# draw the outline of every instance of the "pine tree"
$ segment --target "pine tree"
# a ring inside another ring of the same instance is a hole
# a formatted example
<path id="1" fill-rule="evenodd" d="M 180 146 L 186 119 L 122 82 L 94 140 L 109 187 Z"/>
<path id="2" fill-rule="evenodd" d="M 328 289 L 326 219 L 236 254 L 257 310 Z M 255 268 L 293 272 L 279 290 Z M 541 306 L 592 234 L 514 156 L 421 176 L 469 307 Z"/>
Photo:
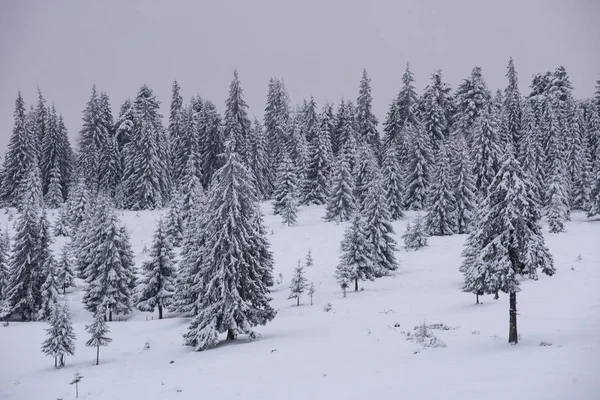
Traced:
<path id="1" fill-rule="evenodd" d="M 129 142 L 125 146 L 123 150 L 124 160 L 124 171 L 123 180 L 125 199 L 125 207 L 134 210 L 154 209 L 162 207 L 168 203 L 170 186 L 168 171 L 168 163 L 166 139 L 158 110 L 160 105 L 153 92 L 148 86 L 144 85 L 140 90 L 133 104 L 133 111 L 134 119 Z"/>
<path id="2" fill-rule="evenodd" d="M 307 253 L 306 258 L 305 266 L 306 268 L 310 268 L 313 267 L 314 263 L 314 261 L 312 255 L 312 251 L 309 249 Z"/>
<path id="3" fill-rule="evenodd" d="M 491 94 L 482 75 L 481 67 L 476 66 L 473 69 L 469 78 L 465 79 L 458 87 L 455 95 L 457 112 L 456 119 L 457 126 L 465 133 L 468 144 L 470 143 L 476 122 L 483 113 L 489 110 L 491 102 Z"/>
<path id="4" fill-rule="evenodd" d="M 51 208 L 58 208 L 64 200 L 63 196 L 65 192 L 62 187 L 67 184 L 66 177 L 61 176 L 63 172 L 62 168 L 64 163 L 69 163 L 70 160 L 62 159 L 65 155 L 62 149 L 61 135 L 58 118 L 56 111 L 53 106 L 51 111 L 47 117 L 47 128 L 41 143 L 40 166 L 44 198 L 46 205 Z"/>
<path id="5" fill-rule="evenodd" d="M 18 206 L 22 196 L 20 190 L 24 187 L 23 183 L 27 178 L 28 171 L 30 171 L 33 164 L 37 164 L 38 156 L 38 151 L 36 133 L 32 124 L 27 120 L 24 102 L 19 91 L 15 105 L 14 120 L 14 126 L 3 165 L 2 172 L 2 186 L 0 189 L 1 198 L 8 206 Z"/>
<path id="6" fill-rule="evenodd" d="M 170 137 L 171 143 L 171 167 L 173 182 L 177 188 L 188 171 L 189 164 L 196 166 L 198 177 L 202 179 L 202 165 L 201 154 L 204 132 L 200 126 L 200 120 L 204 110 L 204 105 L 202 101 L 199 97 L 193 97 L 190 105 L 180 110 L 178 116 L 172 116 L 172 118 L 178 118 L 180 121 L 174 122 L 180 126 L 177 128 L 170 124 L 170 128 L 179 130 L 175 137 Z"/>
<path id="7" fill-rule="evenodd" d="M 280 79 L 270 78 L 264 117 L 265 133 L 267 144 L 267 155 L 269 159 L 269 166 L 271 173 L 269 177 L 270 184 L 276 188 L 275 180 L 278 178 L 273 173 L 280 170 L 287 144 L 288 126 L 290 118 L 289 101 L 289 97 L 286 91 L 284 83 Z"/>
<path id="8" fill-rule="evenodd" d="M 412 125 L 407 125 L 405 129 L 411 133 L 407 135 L 410 137 L 409 147 L 410 159 L 408 160 L 406 173 L 405 184 L 406 190 L 404 202 L 407 209 L 414 210 L 422 210 L 426 207 L 427 193 L 430 184 L 432 161 L 430 145 L 430 140 L 425 135 L 423 131 L 420 127 Z"/>
<path id="9" fill-rule="evenodd" d="M 51 316 L 52 311 L 58 300 L 58 290 L 59 288 L 57 280 L 58 280 L 54 257 L 50 257 L 42 266 L 42 273 L 45 278 L 44 282 L 41 287 L 41 305 L 38 316 L 38 320 L 42 320 Z"/>
<path id="10" fill-rule="evenodd" d="M 304 274 L 304 268 L 301 264 L 301 260 L 298 260 L 298 265 L 295 269 L 290 285 L 290 294 L 288 299 L 297 299 L 297 306 L 301 305 L 300 304 L 300 298 L 303 293 L 308 289 L 308 282 Z"/>
<path id="11" fill-rule="evenodd" d="M 353 172 L 355 180 L 354 189 L 354 195 L 357 207 L 361 210 L 363 209 L 366 197 L 369 190 L 369 187 L 378 169 L 378 163 L 375 155 L 371 147 L 365 144 L 361 144 L 355 156 L 356 160 L 356 164 Z"/>
<path id="12" fill-rule="evenodd" d="M 451 101 L 449 97 L 450 87 L 442 81 L 442 74 L 440 69 L 431 74 L 430 83 L 426 88 L 423 95 L 423 110 L 421 119 L 425 134 L 431 141 L 433 150 L 437 150 L 440 144 L 449 138 L 449 130 L 451 121 L 448 120 L 448 113 Z"/>
<path id="13" fill-rule="evenodd" d="M 404 217 L 403 200 L 405 191 L 401 167 L 398 161 L 398 155 L 396 145 L 392 143 L 387 148 L 383 156 L 382 167 L 382 189 L 385 194 L 386 203 L 389 210 L 392 220 L 399 220 Z"/>
<path id="14" fill-rule="evenodd" d="M 281 215 L 284 223 L 290 226 L 296 223 L 296 215 L 298 203 L 298 192 L 296 170 L 285 150 L 284 150 L 282 159 L 276 182 L 273 203 L 273 210 L 275 215 Z"/>
<path id="15" fill-rule="evenodd" d="M 373 251 L 373 263 L 376 276 L 383 276 L 398 268 L 398 263 L 394 254 L 397 244 L 393 236 L 395 233 L 393 228 L 391 215 L 386 202 L 385 192 L 382 186 L 382 177 L 378 174 L 374 178 L 370 185 L 368 193 L 365 201 L 364 214 L 367 231 L 367 239 L 371 244 Z"/>
<path id="16" fill-rule="evenodd" d="M 75 350 L 75 346 L 74 342 L 76 338 L 73 327 L 68 307 L 66 300 L 55 304 L 49 323 L 50 327 L 46 330 L 48 338 L 42 343 L 42 350 L 44 354 L 54 357 L 54 365 L 56 369 L 65 365 L 65 355 L 74 355 Z"/>
<path id="17" fill-rule="evenodd" d="M 425 217 L 425 221 L 427 232 L 433 236 L 453 235 L 457 230 L 457 201 L 453 189 L 455 189 L 452 179 L 450 168 L 450 161 L 444 143 L 440 143 L 436 158 L 436 163 L 432 178 L 432 182 L 428 194 L 428 200 L 429 208 Z"/>
<path id="18" fill-rule="evenodd" d="M 206 241 L 203 245 L 201 263 L 199 276 L 192 291 L 203 296 L 198 296 L 197 305 L 198 313 L 193 319 L 184 337 L 184 343 L 200 351 L 217 344 L 219 333 L 226 332 L 228 340 L 232 340 L 240 333 L 246 333 L 252 338 L 257 337 L 251 327 L 258 325 L 263 325 L 274 318 L 276 312 L 270 305 L 269 288 L 273 283 L 272 275 L 273 259 L 269 250 L 260 212 L 256 190 L 252 184 L 251 174 L 241 161 L 242 157 L 235 152 L 237 145 L 232 141 L 226 146 L 225 164 L 216 174 L 207 199 L 206 222 Z"/>
<path id="19" fill-rule="evenodd" d="M 309 141 L 309 146 L 308 150 L 309 158 L 301 190 L 301 196 L 302 204 L 308 205 L 313 204 L 320 205 L 326 203 L 327 197 L 327 190 L 331 166 L 331 162 L 329 150 L 332 147 L 328 143 L 330 139 L 328 132 L 318 127 L 318 121 L 315 121 L 316 126 L 315 130 L 317 131 L 312 141 Z"/>
<path id="20" fill-rule="evenodd" d="M 563 173 L 558 167 L 550 172 L 548 186 L 546 194 L 546 208 L 545 213 L 548 219 L 549 229 L 550 233 L 559 233 L 565 230 L 564 224 L 568 218 L 568 195 L 565 190 L 566 185 Z"/>
<path id="21" fill-rule="evenodd" d="M 0 229 L 0 316 L 2 313 L 1 307 L 6 297 L 7 299 L 7 293 L 8 291 L 10 278 L 9 273 L 9 255 L 10 239 L 3 234 Z"/>
<path id="22" fill-rule="evenodd" d="M 333 135 L 331 139 L 333 155 L 338 156 L 341 151 L 345 150 L 353 150 L 357 139 L 358 134 L 357 131 L 358 129 L 356 121 L 355 109 L 351 101 L 344 101 L 342 98 L 336 116 L 336 124 Z"/>
<path id="23" fill-rule="evenodd" d="M 91 335 L 91 338 L 86 342 L 86 346 L 91 347 L 96 347 L 96 365 L 100 364 L 99 363 L 99 350 L 101 346 L 107 346 L 113 340 L 107 336 L 110 331 L 108 325 L 105 320 L 105 316 L 103 312 L 97 312 L 94 317 L 94 323 L 85 326 L 86 331 Z"/>
<path id="24" fill-rule="evenodd" d="M 308 287 L 307 294 L 310 298 L 311 303 L 311 307 L 313 304 L 313 297 L 316 291 L 315 288 L 314 283 L 315 282 L 311 281 Z"/>
<path id="25" fill-rule="evenodd" d="M 88 284 L 82 300 L 86 309 L 95 314 L 100 307 L 108 312 L 109 321 L 112 321 L 112 314 L 128 314 L 131 310 L 131 304 L 132 290 L 135 286 L 134 256 L 129 241 L 129 235 L 120 222 L 115 212 L 110 205 L 108 199 L 100 198 L 94 212 L 90 217 L 90 225 L 85 227 L 92 229 L 83 247 L 91 250 L 91 261 L 85 264 L 83 276 Z M 79 254 L 78 258 L 86 255 Z"/>
<path id="26" fill-rule="evenodd" d="M 358 292 L 358 280 L 374 280 L 376 273 L 373 257 L 373 250 L 372 245 L 368 238 L 367 228 L 365 223 L 358 212 L 356 213 L 351 224 L 346 230 L 341 245 L 341 253 L 338 266 L 336 268 L 336 277 L 345 294 L 345 290 L 352 281 L 354 281 L 354 290 Z"/>
<path id="27" fill-rule="evenodd" d="M 67 203 L 63 203 L 59 209 L 53 228 L 53 234 L 56 236 L 69 236 L 70 233 L 67 207 Z"/>
<path id="28" fill-rule="evenodd" d="M 397 98 L 398 116 L 398 120 L 400 124 L 400 128 L 406 128 L 407 125 L 411 125 L 416 126 L 421 124 L 417 116 L 417 101 L 418 99 L 414 85 L 414 75 L 410 70 L 409 63 L 407 63 L 405 71 L 402 78 L 403 86 Z M 410 132 L 409 130 L 404 132 Z"/>
<path id="29" fill-rule="evenodd" d="M 32 320 L 34 314 L 38 311 L 41 301 L 41 287 L 43 283 L 41 271 L 40 236 L 40 211 L 42 203 L 41 194 L 41 184 L 37 165 L 33 164 L 24 183 L 22 192 L 24 196 L 21 201 L 22 211 L 15 224 L 15 231 L 10 264 L 10 280 L 5 300 L 9 303 L 11 313 L 20 313 L 23 320 Z"/>
<path id="30" fill-rule="evenodd" d="M 203 178 L 203 184 L 205 188 L 208 188 L 214 174 L 222 164 L 222 160 L 220 156 L 224 151 L 224 129 L 221 123 L 221 118 L 216 109 L 215 105 L 209 101 L 205 101 L 200 115 L 199 128 L 202 133 L 201 153 Z"/>
<path id="31" fill-rule="evenodd" d="M 569 143 L 567 164 L 569 176 L 570 197 L 570 204 L 573 209 L 584 210 L 589 200 L 589 196 L 591 167 L 585 143 L 585 130 L 584 111 L 582 106 L 576 106 L 570 117 L 569 135 L 570 139 Z"/>
<path id="32" fill-rule="evenodd" d="M 402 237 L 403 238 L 406 250 L 417 250 L 428 245 L 428 236 L 425 225 L 423 219 L 420 215 L 417 215 L 412 226 L 409 222 L 407 225 L 406 230 Z"/>
<path id="33" fill-rule="evenodd" d="M 232 140 L 235 145 L 235 152 L 239 154 L 240 160 L 248 166 L 250 147 L 249 141 L 250 139 L 251 122 L 247 114 L 248 105 L 243 98 L 243 91 L 238 76 L 237 70 L 235 70 L 233 79 L 229 88 L 229 95 L 226 101 L 226 108 L 224 116 L 224 140 Z"/>
<path id="34" fill-rule="evenodd" d="M 155 233 L 150 256 L 152 260 L 145 262 L 142 266 L 143 278 L 139 280 L 136 289 L 136 307 L 142 311 L 148 311 L 153 312 L 156 306 L 158 309 L 160 320 L 163 316 L 163 308 L 170 309 L 174 292 L 174 284 L 176 276 L 175 262 L 174 261 L 175 255 L 167 234 L 166 226 L 163 220 L 159 220 L 157 229 Z"/>
<path id="35" fill-rule="evenodd" d="M 377 130 L 378 121 L 372 111 L 372 99 L 370 83 L 370 78 L 368 77 L 366 69 L 363 69 L 362 78 L 360 84 L 359 95 L 357 100 L 356 115 L 356 119 L 358 130 L 358 136 L 362 142 L 363 141 L 370 145 L 375 154 L 379 154 L 380 145 L 379 134 Z"/>
<path id="36" fill-rule="evenodd" d="M 522 117 L 523 125 L 521 140 L 520 153 L 518 159 L 526 178 L 533 186 L 534 196 L 538 204 L 542 205 L 544 198 L 544 186 L 545 176 L 543 162 L 543 154 L 540 131 L 539 133 L 540 128 L 536 122 L 535 113 L 529 101 L 524 104 Z"/>
<path id="37" fill-rule="evenodd" d="M 475 189 L 472 171 L 473 170 L 468 150 L 461 134 L 457 136 L 454 140 L 453 158 L 452 162 L 455 166 L 453 173 L 453 188 L 456 207 L 456 233 L 461 234 L 469 233 L 472 227 L 475 204 Z"/>
<path id="38" fill-rule="evenodd" d="M 38 101 L 34 111 L 35 115 L 35 138 L 36 144 L 39 152 L 42 148 L 42 143 L 44 142 L 46 134 L 49 132 L 51 123 L 50 120 L 49 110 L 46 104 L 46 101 L 42 94 L 41 90 L 38 86 L 37 91 L 38 97 Z"/>
<path id="39" fill-rule="evenodd" d="M 354 185 L 353 178 L 350 172 L 348 160 L 349 156 L 344 153 L 339 154 L 334 167 L 333 177 L 331 186 L 329 190 L 329 197 L 327 203 L 325 220 L 340 222 L 348 221 L 354 213 L 356 209 L 354 194 Z"/>
<path id="40" fill-rule="evenodd" d="M 501 153 L 500 146 L 500 138 L 496 120 L 492 114 L 487 110 L 479 111 L 479 116 L 475 121 L 471 135 L 473 140 L 471 149 L 473 165 L 474 181 L 478 195 L 482 198 L 486 196 L 488 187 L 499 169 Z"/>
<path id="41" fill-rule="evenodd" d="M 90 202 L 90 193 L 83 177 L 80 174 L 74 187 L 71 191 L 67 202 L 68 206 L 68 216 L 70 233 L 74 235 L 78 229 L 88 211 L 88 209 Z"/>
<path id="42" fill-rule="evenodd" d="M 183 239 L 183 235 L 186 228 L 186 222 L 183 217 L 181 211 L 183 207 L 183 196 L 177 191 L 172 195 L 169 209 L 167 213 L 165 222 L 166 226 L 167 235 L 171 244 L 175 247 L 179 247 L 181 244 Z M 191 215 L 191 210 L 187 216 L 188 222 Z"/>
<path id="43" fill-rule="evenodd" d="M 548 221 L 550 226 L 550 232 L 555 233 L 564 231 L 564 222 L 569 219 L 570 209 L 568 190 L 569 188 L 565 173 L 566 173 L 564 139 L 564 132 L 561 132 L 561 122 L 557 111 L 554 105 L 549 105 L 546 111 L 547 136 L 546 151 L 547 160 L 545 168 L 548 174 L 547 178 L 545 196 L 545 213 L 548 217 Z"/>
<path id="44" fill-rule="evenodd" d="M 182 137 L 184 136 L 188 137 L 195 134 L 192 127 L 188 126 L 184 126 L 183 117 L 183 99 L 180 93 L 180 87 L 176 79 L 174 80 L 172 86 L 172 93 L 170 109 L 168 129 L 169 137 L 169 141 L 171 152 L 170 164 L 172 168 L 173 176 L 173 180 L 175 183 L 179 182 L 179 173 L 178 162 L 182 154 L 187 150 L 182 146 L 186 144 Z"/>
<path id="45" fill-rule="evenodd" d="M 522 133 L 522 113 L 521 96 L 518 85 L 518 79 L 513 60 L 511 56 L 508 63 L 506 76 L 508 79 L 508 84 L 504 92 L 504 104 L 503 104 L 506 115 L 506 129 L 508 137 L 511 139 L 513 148 L 516 155 L 520 154 L 521 150 L 520 144 Z"/>
<path id="46" fill-rule="evenodd" d="M 273 189 L 271 186 L 270 180 L 269 160 L 266 153 L 267 151 L 265 134 L 262 126 L 258 120 L 255 117 L 250 131 L 250 135 L 248 143 L 249 147 L 248 164 L 254 176 L 256 186 L 261 199 L 268 199 L 271 195 Z"/>
<path id="47" fill-rule="evenodd" d="M 544 274 L 551 275 L 555 273 L 552 257 L 544 244 L 544 240 L 538 222 L 541 215 L 534 198 L 531 184 L 526 180 L 520 166 L 510 152 L 507 156 L 489 188 L 488 195 L 481 205 L 478 214 L 477 225 L 471 237 L 467 242 L 465 251 L 467 255 L 464 262 L 472 265 L 464 265 L 465 276 L 469 278 L 466 283 L 480 283 L 477 274 L 484 271 L 483 284 L 469 286 L 465 286 L 464 290 L 476 293 L 496 293 L 500 291 L 509 293 L 510 313 L 509 343 L 518 343 L 517 323 L 516 294 L 520 290 L 518 276 L 527 276 L 532 279 L 537 279 L 537 270 L 541 269 Z M 476 261 L 471 261 L 469 256 Z"/>
<path id="48" fill-rule="evenodd" d="M 62 289 L 63 295 L 66 294 L 66 289 L 75 286 L 75 274 L 73 268 L 73 261 L 71 255 L 71 243 L 66 243 L 63 247 L 61 251 L 61 255 L 57 265 L 56 264 L 57 276 L 57 285 L 59 289 Z"/>

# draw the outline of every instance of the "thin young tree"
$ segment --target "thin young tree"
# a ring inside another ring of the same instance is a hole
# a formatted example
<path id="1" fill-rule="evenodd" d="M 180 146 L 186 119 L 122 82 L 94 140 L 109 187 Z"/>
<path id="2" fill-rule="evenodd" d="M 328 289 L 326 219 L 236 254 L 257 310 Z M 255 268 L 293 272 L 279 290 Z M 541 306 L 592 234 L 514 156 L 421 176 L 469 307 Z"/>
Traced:
<path id="1" fill-rule="evenodd" d="M 160 219 L 154 237 L 149 261 L 142 263 L 142 270 L 143 276 L 138 282 L 135 295 L 136 303 L 136 307 L 142 311 L 148 311 L 153 312 L 156 306 L 158 309 L 159 319 L 163 319 L 163 308 L 169 309 L 171 306 L 175 289 L 174 285 L 176 277 L 175 258 L 175 254 L 169 239 L 164 221 Z"/>
<path id="2" fill-rule="evenodd" d="M 346 230 L 341 246 L 342 251 L 336 271 L 336 276 L 343 289 L 342 282 L 353 281 L 355 291 L 359 291 L 358 280 L 374 280 L 376 273 L 373 258 L 373 248 L 371 242 L 368 240 L 367 227 L 360 214 L 356 213 L 351 224 Z"/>
<path id="3" fill-rule="evenodd" d="M 71 251 L 72 241 L 63 246 L 60 257 L 56 266 L 57 272 L 57 285 L 59 289 L 62 289 L 63 295 L 66 294 L 66 289 L 75 286 L 75 273 L 73 269 L 73 261 L 71 255 Z"/>
<path id="4" fill-rule="evenodd" d="M 406 250 L 417 250 L 428 245 L 428 238 L 429 236 L 426 229 L 423 217 L 418 214 L 415 219 L 413 224 L 408 223 L 405 232 L 402 236 Z"/>
<path id="5" fill-rule="evenodd" d="M 100 309 L 94 316 L 94 323 L 85 326 L 86 331 L 91 335 L 91 338 L 86 342 L 86 346 L 96 348 L 96 365 L 99 365 L 99 353 L 100 347 L 108 346 L 108 344 L 113 340 L 107 336 L 110 330 L 108 325 L 105 320 L 105 313 Z"/>
<path id="6" fill-rule="evenodd" d="M 74 342 L 76 337 L 72 323 L 70 314 L 67 303 L 64 300 L 55 304 L 49 322 L 50 327 L 46 330 L 47 338 L 42 345 L 42 350 L 44 354 L 54 357 L 54 365 L 56 369 L 65 365 L 65 355 L 74 355 L 75 350 L 75 346 Z"/>
<path id="7" fill-rule="evenodd" d="M 290 294 L 288 299 L 297 299 L 297 306 L 301 305 L 300 304 L 300 298 L 303 293 L 308 289 L 308 282 L 304 274 L 304 266 L 302 266 L 301 262 L 302 261 L 298 260 L 298 266 L 294 269 L 294 273 L 289 287 L 290 289 Z"/>
<path id="8" fill-rule="evenodd" d="M 314 283 L 315 282 L 311 281 L 308 287 L 307 294 L 308 294 L 310 298 L 310 303 L 312 307 L 313 304 L 313 298 L 316 291 L 315 288 Z"/>
<path id="9" fill-rule="evenodd" d="M 289 226 L 294 225 L 297 221 L 298 195 L 298 183 L 296 169 L 286 152 L 284 149 L 282 152 L 283 157 L 280 163 L 280 168 L 277 177 L 274 194 L 273 207 L 274 214 L 282 216 L 283 222 Z"/>

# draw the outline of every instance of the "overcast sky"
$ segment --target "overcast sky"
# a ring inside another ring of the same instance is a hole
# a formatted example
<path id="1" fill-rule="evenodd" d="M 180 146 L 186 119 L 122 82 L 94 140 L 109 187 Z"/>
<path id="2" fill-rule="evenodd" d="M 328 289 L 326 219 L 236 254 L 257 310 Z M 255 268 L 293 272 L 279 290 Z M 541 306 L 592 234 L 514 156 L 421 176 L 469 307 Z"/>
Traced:
<path id="1" fill-rule="evenodd" d="M 400 88 L 402 71 L 408 61 L 415 75 L 419 92 L 426 85 L 429 74 L 439 67 L 453 88 L 468 75 L 474 65 L 481 65 L 490 89 L 504 88 L 507 59 L 512 56 L 519 74 L 521 90 L 526 93 L 532 73 L 554 69 L 559 63 L 566 67 L 578 97 L 590 97 L 600 72 L 600 0 L 502 0 L 490 1 L 408 0 L 370 1 L 350 0 L 154 1 L 80 1 L 0 0 L 0 154 L 4 154 L 13 126 L 14 100 L 19 89 L 28 105 L 36 101 L 36 86 L 40 87 L 49 104 L 54 103 L 64 117 L 72 139 L 81 127 L 81 114 L 94 83 L 110 96 L 115 117 L 121 102 L 135 96 L 143 82 L 151 85 L 162 104 L 163 115 L 167 116 L 172 80 L 179 80 L 185 101 L 196 93 L 213 101 L 222 113 L 233 70 L 238 69 L 250 113 L 262 118 L 269 76 L 283 77 L 294 104 L 313 94 L 320 106 L 324 101 L 338 102 L 342 97 L 356 99 L 362 69 L 366 67 L 372 80 L 374 110 L 382 122 L 388 105 Z"/>

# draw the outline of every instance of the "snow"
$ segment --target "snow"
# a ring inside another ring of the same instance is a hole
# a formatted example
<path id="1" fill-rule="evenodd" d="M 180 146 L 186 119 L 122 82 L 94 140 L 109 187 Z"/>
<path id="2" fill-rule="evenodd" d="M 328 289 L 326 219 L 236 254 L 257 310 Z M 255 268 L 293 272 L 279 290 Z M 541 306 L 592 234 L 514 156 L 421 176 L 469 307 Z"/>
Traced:
<path id="1" fill-rule="evenodd" d="M 574 212 L 564 234 L 550 234 L 544 223 L 544 235 L 555 261 L 556 275 L 522 283 L 518 299 L 520 343 L 514 347 L 508 344 L 508 296 L 501 293 L 499 301 L 485 295 L 477 306 L 473 295 L 461 292 L 460 255 L 466 235 L 429 238 L 429 246 L 410 252 L 398 249 L 399 269 L 387 277 L 361 283 L 362 292 L 349 291 L 345 299 L 333 276 L 346 223 L 324 222 L 325 206 L 300 207 L 297 226 L 287 228 L 273 212 L 270 203 L 262 204 L 275 262 L 275 278 L 281 272 L 285 280 L 274 287 L 273 306 L 280 310 L 272 322 L 255 330 L 263 336 L 252 343 L 245 338 L 200 353 L 182 345 L 182 336 L 190 320 L 167 313 L 167 319 L 158 322 L 156 314 L 136 312 L 124 319 L 110 323 L 111 344 L 100 349 L 100 365 L 95 367 L 95 349 L 84 346 L 89 337 L 84 327 L 94 319 L 81 305 L 82 281 L 68 296 L 77 337 L 75 357 L 66 356 L 66 368 L 55 370 L 52 358 L 43 356 L 40 349 L 47 324 L 42 322 L 11 322 L 9 327 L 0 327 L 0 399 L 74 399 L 76 389 L 70 384 L 76 371 L 84 375 L 78 387 L 81 399 L 245 399 L 278 400 L 386 398 L 437 399 L 598 399 L 600 395 L 600 243 L 600 219 L 586 219 L 583 213 Z M 141 249 L 151 247 L 153 231 L 163 211 L 118 213 L 128 226 L 138 269 L 148 257 Z M 287 299 L 289 282 L 298 259 L 304 260 L 310 248 L 315 265 L 305 269 L 306 278 L 315 283 L 314 306 L 307 295 L 301 297 L 301 307 Z M 441 323 L 456 329 L 432 331 L 446 348 L 425 348 L 404 335 L 422 323 Z M 406 212 L 406 219 L 393 223 L 397 242 L 416 213 Z M 67 239 L 59 236 L 52 245 L 56 256 Z M 0 226 L 10 225 L 6 214 L 0 214 Z M 330 301 L 334 308 L 327 313 L 323 308 Z M 53 222 L 57 211 L 48 215 Z M 539 346 L 542 341 L 553 345 Z"/>

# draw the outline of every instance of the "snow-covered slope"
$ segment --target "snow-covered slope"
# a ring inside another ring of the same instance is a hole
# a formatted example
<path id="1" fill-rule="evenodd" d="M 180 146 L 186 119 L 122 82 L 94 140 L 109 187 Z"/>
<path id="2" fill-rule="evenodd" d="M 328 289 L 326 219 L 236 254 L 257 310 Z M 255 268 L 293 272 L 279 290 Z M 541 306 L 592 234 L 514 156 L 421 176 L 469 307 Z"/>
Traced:
<path id="1" fill-rule="evenodd" d="M 565 234 L 545 234 L 558 273 L 552 277 L 540 276 L 539 282 L 524 281 L 518 297 L 520 344 L 508 346 L 508 296 L 501 294 L 499 301 L 485 295 L 480 305 L 474 305 L 474 296 L 460 292 L 462 277 L 458 270 L 465 235 L 430 239 L 429 246 L 416 252 L 397 251 L 401 267 L 392 276 L 360 284 L 365 291 L 351 292 L 344 299 L 333 277 L 344 226 L 323 222 L 324 207 L 301 208 L 296 227 L 283 227 L 278 218 L 270 215 L 270 205 L 263 205 L 275 262 L 275 275 L 282 274 L 285 281 L 274 288 L 273 305 L 280 310 L 273 322 L 257 330 L 263 337 L 251 343 L 244 338 L 198 354 L 182 344 L 181 334 L 186 331 L 188 319 L 170 315 L 160 322 L 149 313 L 136 312 L 124 321 L 110 323 L 112 345 L 101 349 L 99 366 L 93 365 L 96 351 L 83 345 L 88 338 L 83 326 L 93 318 L 81 307 L 82 283 L 69 296 L 77 337 L 75 357 L 67 357 L 66 367 L 55 371 L 52 359 L 44 357 L 40 350 L 47 324 L 11 322 L 9 327 L 0 327 L 0 399 L 74 399 L 76 390 L 69 384 L 75 372 L 81 372 L 80 399 L 245 399 L 278 400 L 386 398 L 391 399 L 600 399 L 600 220 L 590 220 L 575 212 Z M 138 267 L 144 258 L 143 247 L 149 247 L 159 212 L 124 212 L 121 217 L 128 224 Z M 313 307 L 305 296 L 298 307 L 288 298 L 288 282 L 299 258 L 303 259 L 310 248 L 316 264 L 307 271 L 307 278 L 315 282 L 316 292 Z M 443 323 L 449 330 L 431 330 L 447 347 L 427 348 L 405 338 L 420 323 Z M 397 241 L 414 214 L 408 213 L 406 220 L 394 224 Z M 65 241 L 60 237 L 53 246 L 57 252 Z M 0 215 L 0 224 L 7 227 L 7 215 Z M 327 313 L 323 308 L 328 302 L 334 308 Z M 552 346 L 539 346 L 545 341 Z"/>

